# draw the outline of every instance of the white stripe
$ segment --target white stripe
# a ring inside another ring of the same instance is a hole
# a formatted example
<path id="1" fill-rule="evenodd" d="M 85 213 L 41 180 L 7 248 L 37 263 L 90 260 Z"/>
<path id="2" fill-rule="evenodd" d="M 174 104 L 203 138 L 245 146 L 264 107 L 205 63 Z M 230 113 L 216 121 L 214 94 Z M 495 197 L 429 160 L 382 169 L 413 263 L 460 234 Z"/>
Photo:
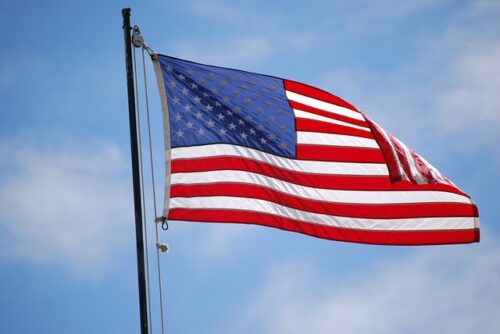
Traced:
<path id="1" fill-rule="evenodd" d="M 171 153 L 172 160 L 223 156 L 229 156 L 246 158 L 265 163 L 281 168 L 293 171 L 302 172 L 308 174 L 350 175 L 388 176 L 387 166 L 385 164 L 369 163 L 355 163 L 341 162 L 298 160 L 280 157 L 268 153 L 245 147 L 227 144 L 214 144 L 210 145 L 172 148 Z"/>
<path id="2" fill-rule="evenodd" d="M 297 144 L 323 145 L 332 146 L 362 147 L 371 148 L 379 148 L 379 147 L 376 141 L 372 139 L 354 136 L 336 134 L 313 132 L 297 131 Z"/>
<path id="3" fill-rule="evenodd" d="M 225 183 L 235 183 L 257 185 L 276 190 L 283 193 L 304 198 L 325 202 L 345 203 L 354 204 L 394 204 L 417 203 L 471 203 L 469 198 L 458 194 L 440 191 L 378 191 L 356 190 L 344 190 L 322 189 L 295 184 L 263 175 L 250 172 L 233 170 L 220 170 L 216 171 L 177 173 L 172 173 L 171 184 L 202 184 Z"/>
<path id="4" fill-rule="evenodd" d="M 447 180 L 441 173 L 440 171 L 435 168 L 435 167 L 422 157 L 423 156 L 418 155 L 419 157 L 426 166 L 427 168 L 430 172 L 433 178 L 437 180 L 442 183 L 454 185 L 451 181 Z"/>
<path id="5" fill-rule="evenodd" d="M 405 156 L 413 178 L 417 184 L 426 184 L 428 183 L 426 179 L 422 176 L 416 165 L 415 161 L 412 154 L 407 146 L 398 139 L 394 137 L 393 137 L 396 142 L 403 148 L 404 154 Z"/>
<path id="6" fill-rule="evenodd" d="M 307 119 L 316 120 L 328 123 L 341 125 L 344 126 L 353 128 L 365 131 L 370 132 L 370 128 L 360 126 L 330 118 L 312 113 L 304 111 L 297 109 L 293 109 L 295 116 L 295 117 L 300 118 Z"/>
<path id="7" fill-rule="evenodd" d="M 310 97 L 293 92 L 289 91 L 286 91 L 286 95 L 288 99 L 296 102 L 329 112 L 355 119 L 364 121 L 365 120 L 362 114 L 356 111 L 327 102 Z"/>
<path id="8" fill-rule="evenodd" d="M 394 231 L 417 230 L 439 230 L 470 229 L 474 228 L 474 217 L 445 217 L 423 218 L 401 219 L 374 219 L 342 217 L 308 212 L 291 208 L 267 201 L 258 199 L 218 196 L 211 197 L 172 198 L 170 204 L 171 209 L 181 208 L 190 209 L 219 209 L 242 210 L 269 214 L 302 221 L 315 224 L 346 228 L 370 230 L 390 230 Z"/>

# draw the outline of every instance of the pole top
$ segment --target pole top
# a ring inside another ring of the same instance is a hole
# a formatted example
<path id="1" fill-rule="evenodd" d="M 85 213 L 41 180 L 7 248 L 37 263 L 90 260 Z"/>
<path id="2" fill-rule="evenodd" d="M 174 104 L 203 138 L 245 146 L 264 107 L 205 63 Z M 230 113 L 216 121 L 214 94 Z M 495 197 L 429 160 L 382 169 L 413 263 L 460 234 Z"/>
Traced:
<path id="1" fill-rule="evenodd" d="M 130 17 L 131 8 L 123 8 L 122 11 L 122 16 L 125 17 Z"/>

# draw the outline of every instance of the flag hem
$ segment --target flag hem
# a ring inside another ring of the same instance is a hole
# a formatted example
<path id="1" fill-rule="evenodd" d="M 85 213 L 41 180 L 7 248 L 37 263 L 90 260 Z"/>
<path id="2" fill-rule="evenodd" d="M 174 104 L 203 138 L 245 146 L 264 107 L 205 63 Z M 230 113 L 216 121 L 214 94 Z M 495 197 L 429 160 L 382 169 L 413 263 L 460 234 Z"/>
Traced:
<path id="1" fill-rule="evenodd" d="M 159 92 L 160 90 L 160 97 L 163 117 L 164 137 L 165 170 L 164 202 L 163 215 L 166 219 L 168 216 L 170 197 L 171 163 L 171 153 L 170 130 L 169 115 L 165 84 L 161 67 L 156 53 L 151 55 L 151 56 L 157 81 Z"/>

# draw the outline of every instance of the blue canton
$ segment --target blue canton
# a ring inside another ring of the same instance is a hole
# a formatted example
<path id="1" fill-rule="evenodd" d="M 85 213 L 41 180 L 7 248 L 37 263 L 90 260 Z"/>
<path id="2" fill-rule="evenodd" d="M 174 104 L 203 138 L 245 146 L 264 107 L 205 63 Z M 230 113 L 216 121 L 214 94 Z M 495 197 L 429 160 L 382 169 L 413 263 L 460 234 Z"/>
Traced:
<path id="1" fill-rule="evenodd" d="M 264 75 L 194 63 L 158 54 L 166 89 L 169 114 L 171 147 L 194 146 L 221 143 L 240 145 L 288 158 L 295 158 L 296 146 L 296 134 L 293 110 L 289 106 L 281 79 Z"/>

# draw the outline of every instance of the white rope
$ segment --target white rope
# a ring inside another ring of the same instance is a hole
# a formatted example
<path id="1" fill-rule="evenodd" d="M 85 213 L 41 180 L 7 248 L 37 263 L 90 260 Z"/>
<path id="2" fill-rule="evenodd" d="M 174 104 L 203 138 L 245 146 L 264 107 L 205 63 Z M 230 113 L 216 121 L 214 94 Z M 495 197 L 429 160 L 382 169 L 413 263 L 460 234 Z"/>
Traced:
<path id="1" fill-rule="evenodd" d="M 144 229 L 146 268 L 147 294 L 149 326 L 149 333 L 152 334 L 153 329 L 152 318 L 150 283 L 149 257 L 148 246 L 148 240 L 147 223 L 145 194 L 143 181 L 144 179 L 144 172 L 143 168 L 141 131 L 140 112 L 138 95 L 137 80 L 136 60 L 135 51 L 135 47 L 133 52 L 132 57 L 134 69 L 134 85 L 136 105 L 137 131 L 138 129 L 138 145 L 140 177 L 140 181 L 143 212 L 143 223 Z"/>
<path id="2" fill-rule="evenodd" d="M 149 49 L 146 44 L 142 51 L 143 73 L 146 105 L 147 121 L 148 136 L 149 146 L 149 154 L 151 171 L 152 191 L 153 200 L 155 217 L 158 217 L 157 212 L 156 199 L 155 180 L 155 176 L 153 158 L 152 150 L 151 127 L 150 117 L 149 102 L 148 93 L 147 78 L 146 69 L 145 54 L 145 50 L 147 50 L 149 54 Z M 164 318 L 163 303 L 162 280 L 160 258 L 161 243 L 159 242 L 159 238 L 158 223 L 156 223 L 155 228 L 157 251 L 158 286 L 159 292 L 160 311 L 161 323 L 161 333 L 164 334 Z"/>

